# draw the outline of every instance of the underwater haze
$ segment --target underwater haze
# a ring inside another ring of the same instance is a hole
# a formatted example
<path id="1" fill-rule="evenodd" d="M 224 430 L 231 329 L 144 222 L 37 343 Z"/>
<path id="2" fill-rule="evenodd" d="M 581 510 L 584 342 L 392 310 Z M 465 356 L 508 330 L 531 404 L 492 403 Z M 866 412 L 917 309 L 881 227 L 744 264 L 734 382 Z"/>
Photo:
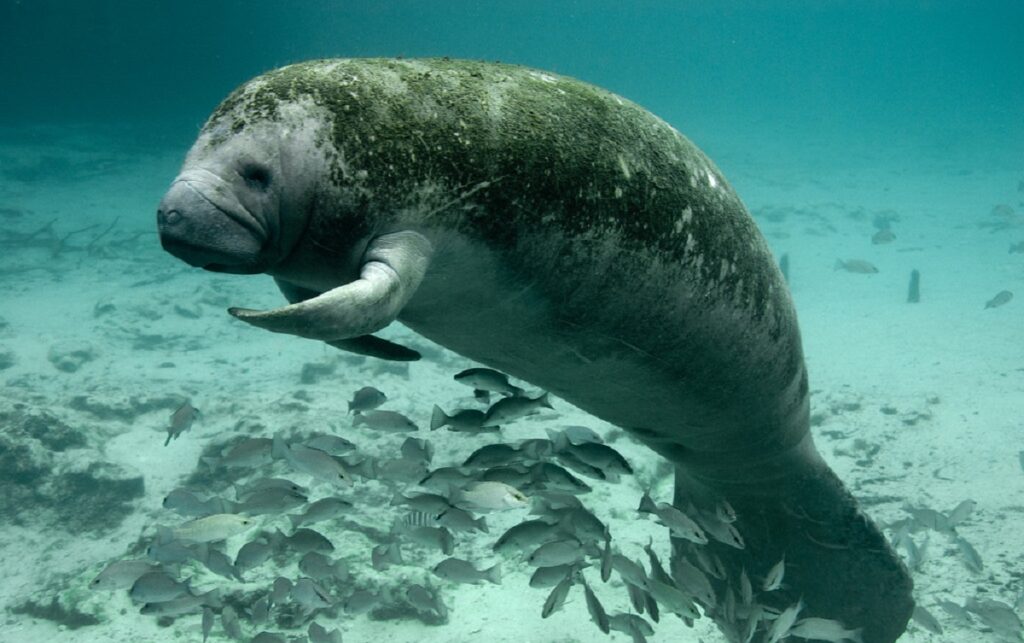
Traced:
<path id="1" fill-rule="evenodd" d="M 1024 641 L 1024 3 L 1007 1 L 360 2 L 0 0 L 0 564 L 0 641 L 696 641 Z M 679 289 L 682 306 L 643 298 L 653 283 Z M 687 352 L 662 352 L 678 329 Z M 317 59 L 347 59 L 277 72 L 280 67 Z M 575 312 L 549 324 L 549 310 Z M 285 176 L 282 157 L 302 170 Z"/>

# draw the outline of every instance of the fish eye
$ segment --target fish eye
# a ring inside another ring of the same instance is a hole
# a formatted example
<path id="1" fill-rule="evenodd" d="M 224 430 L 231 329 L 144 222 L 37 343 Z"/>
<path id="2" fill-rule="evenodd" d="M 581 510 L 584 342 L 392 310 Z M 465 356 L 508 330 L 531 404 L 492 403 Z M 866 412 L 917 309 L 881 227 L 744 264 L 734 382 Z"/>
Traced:
<path id="1" fill-rule="evenodd" d="M 248 163 L 242 168 L 241 175 L 248 186 L 261 191 L 265 191 L 269 188 L 271 181 L 271 173 L 269 168 L 263 165 L 255 163 Z"/>

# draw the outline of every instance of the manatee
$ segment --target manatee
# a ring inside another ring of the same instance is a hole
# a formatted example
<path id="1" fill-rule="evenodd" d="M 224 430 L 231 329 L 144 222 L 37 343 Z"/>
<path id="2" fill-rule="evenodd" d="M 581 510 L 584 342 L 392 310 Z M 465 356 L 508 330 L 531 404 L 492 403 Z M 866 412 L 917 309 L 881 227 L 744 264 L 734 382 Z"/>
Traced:
<path id="1" fill-rule="evenodd" d="M 815 448 L 809 428 L 808 381 L 796 315 L 784 280 L 753 220 L 718 168 L 676 129 L 639 106 L 603 89 L 560 75 L 517 66 L 446 59 L 338 59 L 298 63 L 255 77 L 230 94 L 211 115 L 157 210 L 162 247 L 188 264 L 216 272 L 272 275 L 289 304 L 269 311 L 230 308 L 231 315 L 263 329 L 323 341 L 344 350 L 394 360 L 417 359 L 417 351 L 372 335 L 395 321 L 463 356 L 531 383 L 625 430 L 676 465 L 675 506 L 695 517 L 711 515 L 724 499 L 733 507 L 744 548 L 714 540 L 703 547 L 721 561 L 724 579 L 712 579 L 719 606 L 745 575 L 760 580 L 785 556 L 785 586 L 756 599 L 780 611 L 803 598 L 802 616 L 817 616 L 864 628 L 864 642 L 893 642 L 904 630 L 913 609 L 910 574 Z M 722 606 L 707 612 L 726 633 L 740 631 L 746 615 Z M 674 557 L 687 557 L 693 544 L 674 538 Z"/>

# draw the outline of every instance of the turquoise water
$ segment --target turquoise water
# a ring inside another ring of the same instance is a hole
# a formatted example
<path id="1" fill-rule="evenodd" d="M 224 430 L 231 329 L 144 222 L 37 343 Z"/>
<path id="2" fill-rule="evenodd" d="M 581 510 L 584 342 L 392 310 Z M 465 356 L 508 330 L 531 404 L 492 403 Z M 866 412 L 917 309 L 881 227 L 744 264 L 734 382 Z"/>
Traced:
<path id="1" fill-rule="evenodd" d="M 561 610 L 540 618 L 551 589 L 529 587 L 530 563 L 491 548 L 502 532 L 528 517 L 526 508 L 484 512 L 490 533 L 459 532 L 454 554 L 482 569 L 500 565 L 501 583 L 464 584 L 431 571 L 449 553 L 391 530 L 414 517 L 390 505 L 395 492 L 415 494 L 423 470 L 404 434 L 354 426 L 346 405 L 363 385 L 377 387 L 432 445 L 431 469 L 459 464 L 482 445 L 547 439 L 567 426 L 586 425 L 629 461 L 634 473 L 602 479 L 572 471 L 594 489 L 578 497 L 610 529 L 612 548 L 650 569 L 646 543 L 669 565 L 669 529 L 635 508 L 646 489 L 659 502 L 672 501 L 671 467 L 626 431 L 552 396 L 552 408 L 510 422 L 500 435 L 428 430 L 433 407 L 487 409 L 453 374 L 479 365 L 394 323 L 380 335 L 423 354 L 416 363 L 384 361 L 241 325 L 223 311 L 230 306 L 272 309 L 284 301 L 271 280 L 192 269 L 160 248 L 155 211 L 207 117 L 237 85 L 277 67 L 313 58 L 446 57 L 518 64 L 586 81 L 633 101 L 675 127 L 712 159 L 749 209 L 776 259 L 785 258 L 810 378 L 810 429 L 818 449 L 908 567 L 919 609 L 900 641 L 1021 641 L 1024 462 L 1024 313 L 1024 3 L 1007 2 L 82 2 L 0 1 L 0 465 L 3 490 L 0 556 L 9 577 L 0 590 L 0 641 L 202 640 L 203 601 L 172 617 L 143 614 L 126 587 L 107 592 L 89 584 L 114 559 L 146 559 L 161 526 L 173 527 L 201 514 L 239 511 L 230 504 L 184 514 L 166 506 L 168 493 L 187 488 L 208 502 L 243 502 L 231 486 L 265 476 L 288 476 L 309 489 L 308 502 L 338 494 L 354 508 L 317 525 L 349 572 L 324 579 L 324 605 L 298 590 L 281 594 L 264 617 L 258 613 L 276 578 L 308 577 L 274 530 L 291 535 L 297 507 L 276 504 L 249 530 L 164 569 L 207 597 L 211 640 L 225 640 L 224 607 L 238 612 L 243 641 L 264 632 L 299 637 L 312 620 L 352 641 L 590 641 L 604 635 L 578 581 Z M 275 450 L 232 468 L 215 464 L 241 439 L 308 441 L 312 431 L 346 438 L 356 444 L 341 465 L 353 471 L 354 486 L 337 491 Z M 712 578 L 714 601 L 695 601 L 701 615 L 690 624 L 666 607 L 648 640 L 743 640 L 714 622 L 751 623 L 751 612 L 721 616 L 742 591 L 735 575 L 720 579 Z M 619 574 L 601 583 L 601 551 L 587 551 L 585 577 L 609 614 L 638 613 Z M 254 541 L 273 547 L 276 555 L 236 578 L 217 573 L 217 561 Z M 752 640 L 771 640 L 776 615 L 806 596 L 786 586 L 753 602 L 766 607 Z M 746 561 L 755 585 L 764 581 L 777 557 L 772 543 Z M 187 401 L 201 412 L 165 445 L 170 418 Z M 400 544 L 404 558 L 373 561 L 372 549 Z M 907 303 L 909 275 L 920 276 L 920 302 Z M 528 495 L 544 496 L 536 480 L 521 480 Z M 537 383 L 513 379 L 532 396 L 542 392 Z M 612 640 L 630 640 L 631 633 L 612 630 Z"/>

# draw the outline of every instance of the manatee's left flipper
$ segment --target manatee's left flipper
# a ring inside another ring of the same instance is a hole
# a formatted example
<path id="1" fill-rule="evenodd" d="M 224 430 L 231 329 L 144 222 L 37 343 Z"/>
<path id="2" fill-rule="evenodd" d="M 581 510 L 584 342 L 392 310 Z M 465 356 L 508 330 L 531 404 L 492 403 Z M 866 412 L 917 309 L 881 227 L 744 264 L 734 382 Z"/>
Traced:
<path id="1" fill-rule="evenodd" d="M 359 279 L 298 303 L 267 311 L 238 308 L 231 308 L 227 311 L 237 318 L 258 327 L 275 332 L 286 333 L 328 342 L 359 337 L 378 331 L 394 321 L 404 306 L 411 298 L 425 275 L 432 252 L 432 244 L 418 232 L 403 231 L 379 236 L 371 241 L 364 255 Z"/>
<path id="2" fill-rule="evenodd" d="M 415 361 L 421 359 L 421 354 L 413 349 L 370 335 L 360 337 L 326 342 L 330 346 L 355 354 L 392 361 Z M 312 290 L 303 288 L 275 277 L 274 279 L 282 293 L 289 302 L 293 304 L 315 298 L 322 293 Z"/>
<path id="3" fill-rule="evenodd" d="M 422 357 L 419 352 L 409 348 L 372 335 L 368 335 L 355 338 L 325 342 L 331 346 L 352 353 L 392 361 L 417 361 Z"/>

